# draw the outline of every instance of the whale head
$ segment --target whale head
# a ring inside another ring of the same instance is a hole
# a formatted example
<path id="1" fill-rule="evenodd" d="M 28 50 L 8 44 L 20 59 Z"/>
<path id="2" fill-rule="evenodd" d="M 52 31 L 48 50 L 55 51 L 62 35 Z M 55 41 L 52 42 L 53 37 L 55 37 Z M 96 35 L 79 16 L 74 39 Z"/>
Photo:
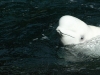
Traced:
<path id="1" fill-rule="evenodd" d="M 88 36 L 90 32 L 90 30 L 87 24 L 79 19 L 75 17 L 68 15 L 64 15 L 66 16 L 62 16 L 59 21 L 59 24 L 56 30 L 57 30 L 57 31 L 61 37 L 61 41 L 64 45 L 77 44 L 82 43 L 91 38 Z"/>

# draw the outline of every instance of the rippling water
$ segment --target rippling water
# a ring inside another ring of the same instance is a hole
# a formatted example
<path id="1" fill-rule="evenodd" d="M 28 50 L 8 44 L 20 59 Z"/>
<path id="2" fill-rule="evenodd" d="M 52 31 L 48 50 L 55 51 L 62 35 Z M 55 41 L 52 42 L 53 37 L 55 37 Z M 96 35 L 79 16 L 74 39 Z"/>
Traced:
<path id="1" fill-rule="evenodd" d="M 75 75 L 79 74 L 84 75 L 93 75 L 96 73 L 100 74 L 100 65 L 99 60 L 95 60 L 80 62 L 74 63 L 76 62 L 69 62 L 59 58 L 57 54 L 57 52 L 62 46 L 62 45 L 59 40 L 59 39 L 55 30 L 58 24 L 58 21 L 61 16 L 66 15 L 72 15 L 77 17 L 81 19 L 87 23 L 90 24 L 97 26 L 99 26 L 100 24 L 100 1 L 98 0 L 99 1 L 92 0 L 94 1 L 88 0 L 63 0 L 61 1 L 53 0 L 48 1 L 46 0 L 4 0 L 6 1 L 1 0 L 3 1 L 0 1 L 0 67 L 0 74 L 7 75 Z"/>

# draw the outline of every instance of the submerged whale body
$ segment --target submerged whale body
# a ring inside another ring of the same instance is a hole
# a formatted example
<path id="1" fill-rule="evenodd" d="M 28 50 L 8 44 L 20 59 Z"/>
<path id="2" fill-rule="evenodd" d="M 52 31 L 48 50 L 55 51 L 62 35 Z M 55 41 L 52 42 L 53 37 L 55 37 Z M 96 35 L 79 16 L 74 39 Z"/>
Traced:
<path id="1" fill-rule="evenodd" d="M 98 27 L 93 26 L 91 25 L 87 25 L 86 23 L 79 19 L 75 17 L 68 15 L 64 15 L 66 16 L 62 16 L 59 21 L 59 24 L 56 30 L 57 30 L 57 31 L 61 37 L 61 39 L 60 37 L 61 41 L 65 47 L 65 49 L 66 49 L 72 53 L 73 55 L 77 57 L 77 56 L 82 55 L 80 56 L 85 55 L 91 57 L 99 57 L 100 55 L 100 49 L 99 47 L 100 43 L 100 39 L 99 41 L 100 37 L 100 28 Z"/>

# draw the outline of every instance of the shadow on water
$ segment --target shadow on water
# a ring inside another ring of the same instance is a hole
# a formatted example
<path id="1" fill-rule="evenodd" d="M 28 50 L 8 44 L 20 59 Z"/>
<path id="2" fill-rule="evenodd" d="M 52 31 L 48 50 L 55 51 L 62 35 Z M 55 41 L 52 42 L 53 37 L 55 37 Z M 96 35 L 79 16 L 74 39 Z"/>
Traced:
<path id="1" fill-rule="evenodd" d="M 80 0 L 82 1 L 76 0 L 68 0 L 56 1 L 50 0 L 52 1 L 40 0 L 35 0 L 37 1 L 31 0 L 27 0 L 23 1 L 13 0 L 13 2 L 10 0 L 8 1 L 1 1 L 0 6 L 0 74 L 7 75 L 67 75 L 78 75 L 76 74 L 85 75 L 89 75 L 97 73 L 99 73 L 100 68 L 99 65 L 99 60 L 94 61 L 74 62 L 69 62 L 59 58 L 57 54 L 57 52 L 62 45 L 59 40 L 59 39 L 55 30 L 58 24 L 58 21 L 60 17 L 66 14 L 75 16 L 81 19 L 87 23 L 90 24 L 97 25 L 97 27 L 100 23 L 99 21 L 100 19 L 99 14 L 100 9 L 99 7 L 100 5 L 99 1 L 95 2 L 96 1 L 84 0 Z"/>

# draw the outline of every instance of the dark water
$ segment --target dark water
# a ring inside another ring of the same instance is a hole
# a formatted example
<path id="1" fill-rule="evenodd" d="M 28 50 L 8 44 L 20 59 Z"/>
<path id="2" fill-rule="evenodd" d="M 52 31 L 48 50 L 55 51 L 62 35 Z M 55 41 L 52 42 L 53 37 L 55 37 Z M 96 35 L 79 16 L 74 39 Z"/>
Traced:
<path id="1" fill-rule="evenodd" d="M 59 18 L 64 15 L 70 15 L 75 16 L 81 19 L 87 23 L 87 24 L 91 24 L 97 26 L 99 26 L 100 24 L 100 1 L 90 0 L 60 0 L 62 1 L 54 0 L 49 0 L 51 1 L 45 0 L 1 0 L 0 3 L 0 75 L 79 75 L 89 75 L 100 74 L 100 65 L 99 60 L 95 60 L 80 62 L 68 62 L 63 60 L 65 59 L 60 59 L 57 54 L 57 52 L 62 45 L 57 35 L 56 28 L 57 27 Z"/>

